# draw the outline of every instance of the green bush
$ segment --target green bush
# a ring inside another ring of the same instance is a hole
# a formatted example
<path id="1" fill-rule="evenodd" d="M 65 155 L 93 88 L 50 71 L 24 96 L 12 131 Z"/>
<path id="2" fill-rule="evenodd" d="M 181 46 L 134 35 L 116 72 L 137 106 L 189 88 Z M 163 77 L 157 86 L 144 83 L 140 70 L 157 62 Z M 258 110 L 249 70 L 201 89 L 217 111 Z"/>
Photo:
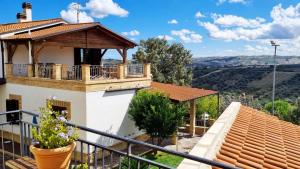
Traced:
<path id="1" fill-rule="evenodd" d="M 142 90 L 137 93 L 137 94 L 133 99 L 129 107 L 129 112 L 130 116 L 133 120 L 138 128 L 145 131 L 152 139 L 153 143 L 154 138 L 157 138 L 157 143 L 158 145 L 166 138 L 174 133 L 177 129 L 180 124 L 183 120 L 184 113 L 186 112 L 186 107 L 180 104 L 175 105 L 163 94 L 158 92 Z"/>
<path id="2" fill-rule="evenodd" d="M 288 102 L 283 100 L 276 100 L 274 103 L 274 114 L 278 116 L 280 119 L 288 121 L 291 121 L 291 118 L 293 114 L 293 111 L 297 108 Z M 268 102 L 264 107 L 265 110 L 271 113 L 272 113 L 272 102 Z"/>
<path id="3" fill-rule="evenodd" d="M 215 96 L 211 96 L 203 97 L 198 99 L 196 105 L 196 114 L 197 118 L 202 118 L 202 114 L 205 113 L 207 113 L 211 116 L 209 117 L 214 119 L 217 118 L 218 114 L 218 96 L 213 95 Z"/>

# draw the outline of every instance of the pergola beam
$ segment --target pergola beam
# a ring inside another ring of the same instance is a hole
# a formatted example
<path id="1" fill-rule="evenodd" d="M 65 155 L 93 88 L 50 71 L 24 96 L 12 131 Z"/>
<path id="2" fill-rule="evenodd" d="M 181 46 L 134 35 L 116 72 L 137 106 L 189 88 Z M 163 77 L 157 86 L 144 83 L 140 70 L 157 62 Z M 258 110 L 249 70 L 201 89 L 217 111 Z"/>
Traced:
<path id="1" fill-rule="evenodd" d="M 122 57 L 123 59 L 123 64 L 126 64 L 127 62 L 127 50 L 129 49 L 125 48 L 122 48 L 124 49 L 117 49 L 117 50 Z"/>

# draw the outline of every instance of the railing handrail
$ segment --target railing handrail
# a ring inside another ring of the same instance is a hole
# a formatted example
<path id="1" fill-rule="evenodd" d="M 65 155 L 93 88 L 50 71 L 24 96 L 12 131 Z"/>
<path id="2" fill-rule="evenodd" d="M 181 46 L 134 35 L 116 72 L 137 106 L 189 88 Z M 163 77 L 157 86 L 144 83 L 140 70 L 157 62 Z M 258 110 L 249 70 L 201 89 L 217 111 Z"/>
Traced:
<path id="1" fill-rule="evenodd" d="M 111 134 L 93 129 L 79 125 L 74 124 L 68 122 L 67 124 L 69 125 L 85 131 L 89 132 L 103 136 L 115 139 L 126 142 L 126 143 L 131 144 L 144 146 L 149 148 L 163 152 L 181 157 L 198 162 L 212 166 L 219 167 L 226 169 L 236 169 L 236 168 L 226 164 L 211 160 L 184 153 L 171 150 L 155 145 L 136 140 L 119 136 L 117 135 Z M 38 117 L 39 117 L 39 114 L 33 112 L 21 110 L 15 110 L 17 111 L 0 112 L 0 116 L 12 113 L 18 113 L 22 114 L 22 113 L 33 116 Z M 99 146 L 104 146 L 97 143 L 89 143 Z M 130 154 L 128 154 L 133 157 L 135 156 Z M 23 119 L 19 120 L 22 121 L 22 120 Z"/>

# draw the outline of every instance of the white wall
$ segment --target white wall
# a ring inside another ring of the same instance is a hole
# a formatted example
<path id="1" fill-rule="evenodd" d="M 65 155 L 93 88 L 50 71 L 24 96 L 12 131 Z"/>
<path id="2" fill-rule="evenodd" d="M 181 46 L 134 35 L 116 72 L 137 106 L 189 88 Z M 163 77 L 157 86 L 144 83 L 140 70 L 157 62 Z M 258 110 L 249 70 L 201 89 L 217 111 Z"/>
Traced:
<path id="1" fill-rule="evenodd" d="M 52 63 L 63 64 L 74 65 L 74 48 L 70 47 L 47 46 L 46 46 L 41 50 L 39 54 L 39 58 L 38 62 L 41 63 Z M 25 45 L 18 45 L 13 57 L 13 63 L 16 64 L 27 64 L 29 63 L 28 52 L 27 47 L 26 49 Z"/>
<path id="2" fill-rule="evenodd" d="M 61 64 L 74 65 L 74 48 L 70 47 L 65 47 L 51 46 L 47 46 L 41 50 L 39 58 L 39 63 L 52 63 Z"/>
<path id="3" fill-rule="evenodd" d="M 82 125 L 86 125 L 86 121 L 85 112 L 86 109 L 85 104 L 85 93 L 83 92 L 72 91 L 55 89 L 45 88 L 41 87 L 29 86 L 7 83 L 3 89 L 0 88 L 0 94 L 1 98 L 0 107 L 3 112 L 6 109 L 5 104 L 5 99 L 9 98 L 9 94 L 22 95 L 22 109 L 27 111 L 38 112 L 39 108 L 46 105 L 46 100 L 54 96 L 59 100 L 71 102 L 71 122 Z M 32 118 L 26 120 L 32 120 Z"/>
<path id="4" fill-rule="evenodd" d="M 6 111 L 5 101 L 10 94 L 22 95 L 22 109 L 34 112 L 38 112 L 39 108 L 46 105 L 46 100 L 54 96 L 59 100 L 67 101 L 71 102 L 71 122 L 80 125 L 97 130 L 126 137 L 133 138 L 139 135 L 143 134 L 143 132 L 139 131 L 132 120 L 130 119 L 127 111 L 130 103 L 135 94 L 135 90 L 128 90 L 108 92 L 103 91 L 84 93 L 86 92 L 81 92 L 64 90 L 54 89 L 8 83 L 5 85 L 0 86 L 0 112 Z M 80 132 L 81 138 L 86 139 L 92 142 L 97 142 L 104 145 L 113 145 L 119 141 L 109 139 L 90 133 Z M 24 116 L 24 120 L 32 122 L 32 117 Z M 18 127 L 14 132 L 18 133 Z M 3 116 L 1 120 L 5 120 Z"/>
<path id="5" fill-rule="evenodd" d="M 135 94 L 135 90 L 126 90 L 122 91 L 107 92 L 103 91 L 95 92 L 90 92 L 86 94 L 87 118 L 87 127 L 117 135 L 122 136 L 128 137 L 132 138 L 142 134 L 135 126 L 133 121 L 129 117 L 127 110 L 132 99 Z M 107 145 L 111 145 L 115 142 L 104 137 L 100 137 L 92 134 L 88 134 L 87 137 L 90 141 L 96 142 Z"/>
<path id="6" fill-rule="evenodd" d="M 12 62 L 15 64 L 28 64 L 29 62 L 28 51 L 25 45 L 18 45 L 18 47 L 17 47 L 12 59 Z"/>

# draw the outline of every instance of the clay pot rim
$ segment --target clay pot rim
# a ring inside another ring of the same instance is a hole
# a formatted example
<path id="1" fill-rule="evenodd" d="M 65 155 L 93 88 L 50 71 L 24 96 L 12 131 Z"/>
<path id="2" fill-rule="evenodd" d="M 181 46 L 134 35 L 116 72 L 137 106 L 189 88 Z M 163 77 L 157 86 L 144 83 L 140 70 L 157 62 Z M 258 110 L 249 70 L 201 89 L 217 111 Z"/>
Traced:
<path id="1" fill-rule="evenodd" d="M 76 146 L 76 142 L 75 141 L 70 144 L 70 145 L 63 147 L 51 149 L 44 149 L 38 148 L 33 145 L 30 145 L 30 151 L 34 154 L 42 155 L 46 155 L 53 154 L 51 155 L 65 153 L 71 151 L 69 150 L 73 151 Z"/>

